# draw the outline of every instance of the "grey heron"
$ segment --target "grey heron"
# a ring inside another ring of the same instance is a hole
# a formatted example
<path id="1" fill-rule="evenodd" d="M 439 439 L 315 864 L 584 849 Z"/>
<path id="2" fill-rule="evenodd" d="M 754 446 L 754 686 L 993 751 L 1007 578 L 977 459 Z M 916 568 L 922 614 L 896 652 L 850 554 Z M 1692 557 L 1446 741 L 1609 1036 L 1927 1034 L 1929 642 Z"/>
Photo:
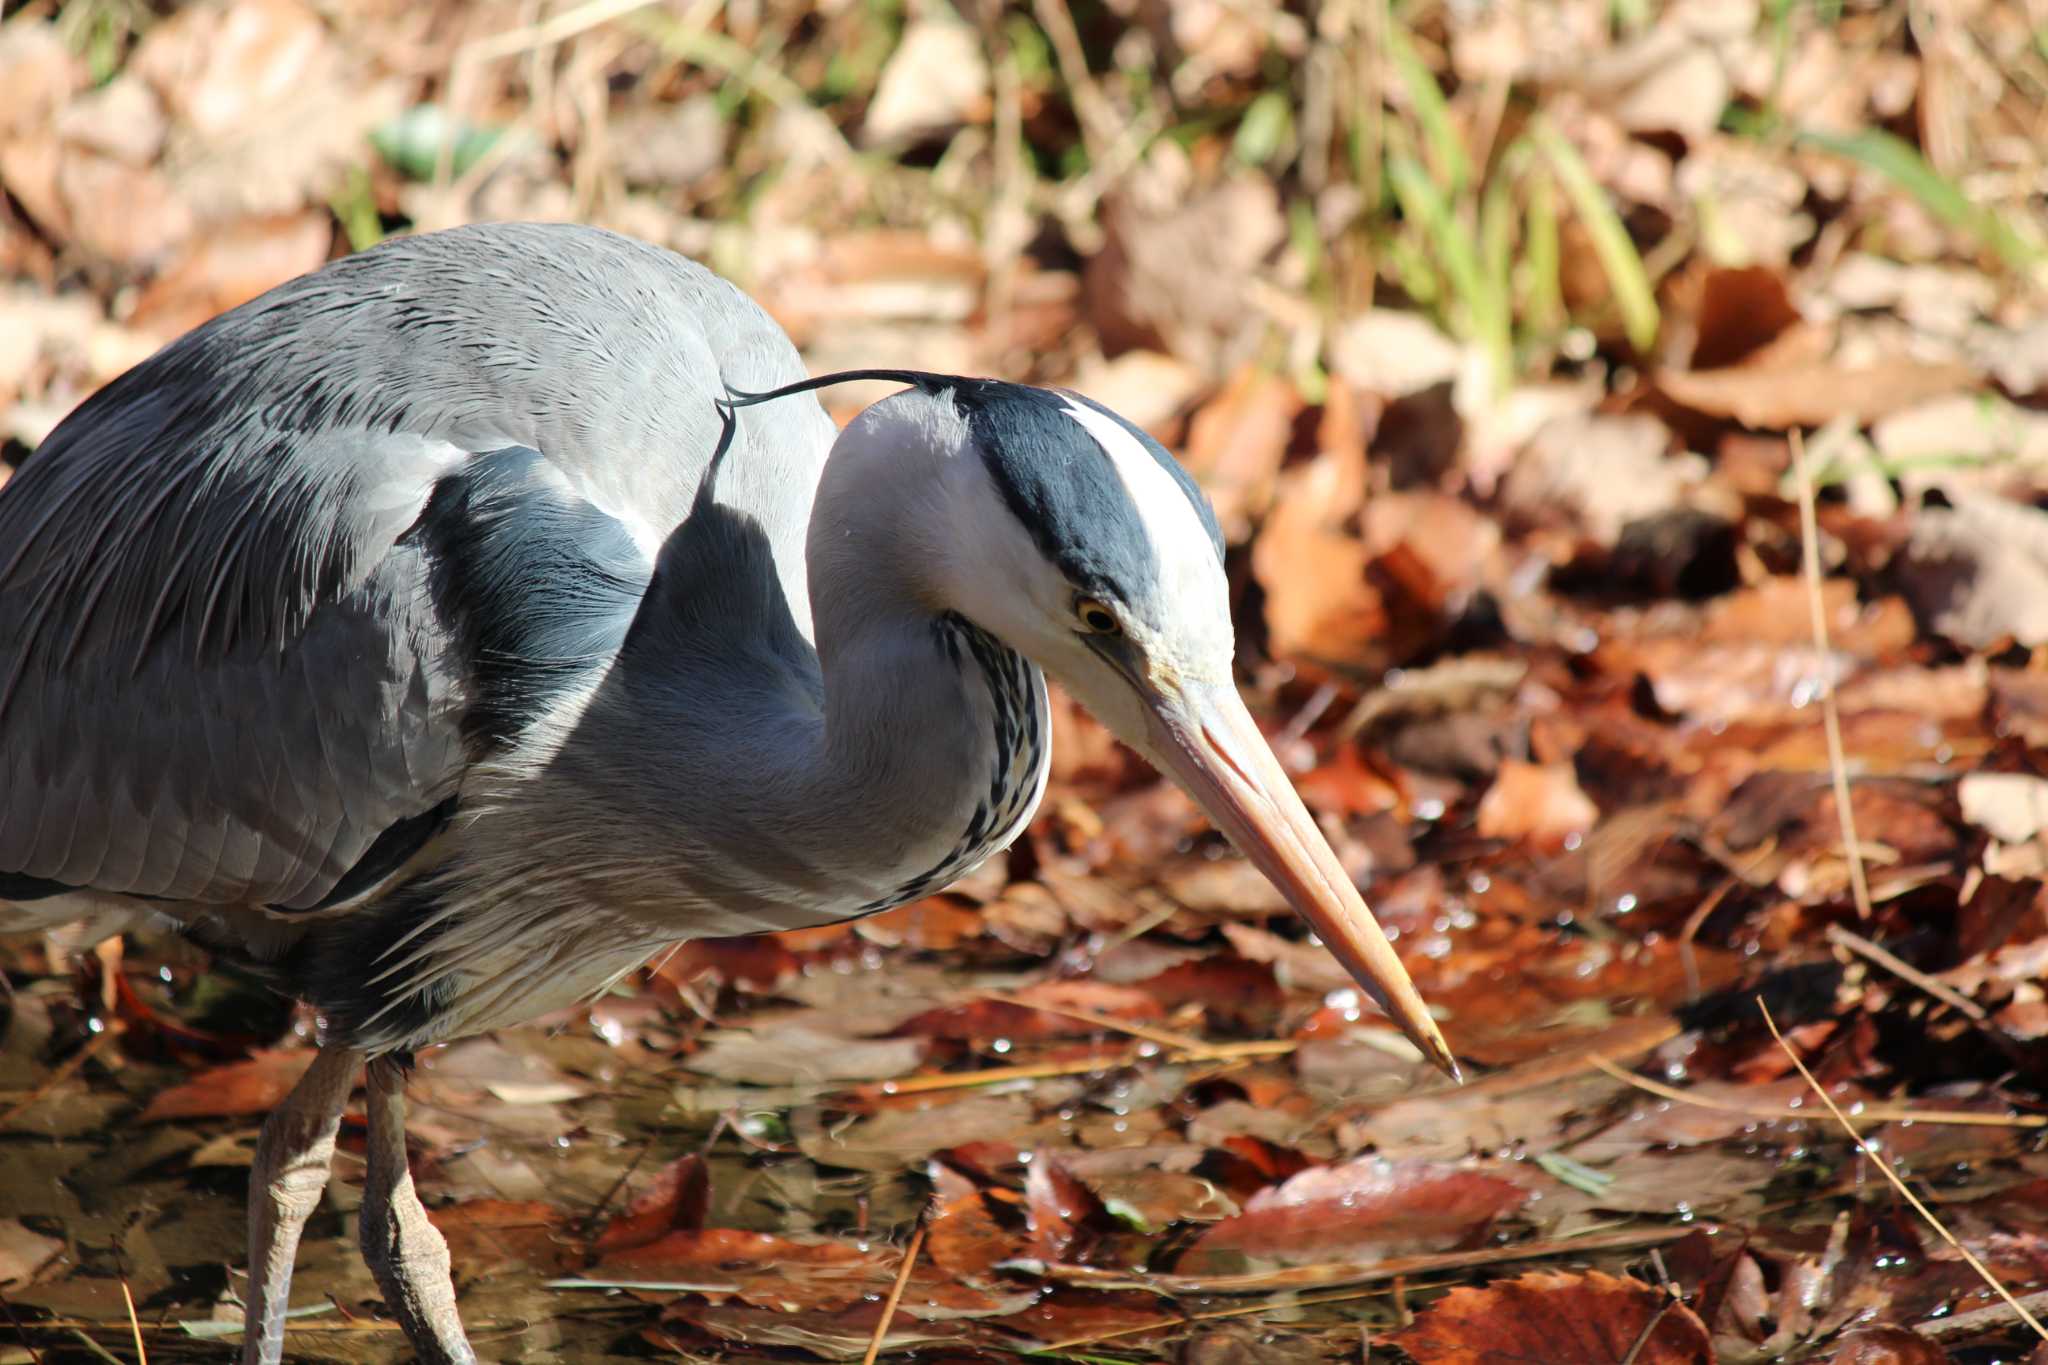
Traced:
<path id="1" fill-rule="evenodd" d="M 0 489 L 0 897 L 8 927 L 154 919 L 261 968 L 320 1013 L 323 1046 L 301 1084 L 264 1124 L 251 1178 L 247 1361 L 278 1361 L 294 1248 L 325 1184 L 340 1114 L 365 1069 L 369 1156 L 360 1242 L 382 1292 L 424 1361 L 469 1361 L 445 1251 L 412 1186 L 403 1143 L 405 1073 L 413 1050 L 585 1000 L 675 941 L 814 925 L 878 911 L 938 890 L 1014 839 L 1033 815 L 1048 769 L 1045 672 L 1198 801 L 1432 1061 L 1455 1070 L 1422 1000 L 1237 695 L 1222 543 L 1206 499 L 1170 455 L 1138 428 L 1084 397 L 989 380 L 874 370 L 903 386 L 836 430 L 793 343 L 742 291 L 682 257 L 593 228 L 498 223 L 394 240 L 292 281 L 182 337 L 84 402 Z"/>

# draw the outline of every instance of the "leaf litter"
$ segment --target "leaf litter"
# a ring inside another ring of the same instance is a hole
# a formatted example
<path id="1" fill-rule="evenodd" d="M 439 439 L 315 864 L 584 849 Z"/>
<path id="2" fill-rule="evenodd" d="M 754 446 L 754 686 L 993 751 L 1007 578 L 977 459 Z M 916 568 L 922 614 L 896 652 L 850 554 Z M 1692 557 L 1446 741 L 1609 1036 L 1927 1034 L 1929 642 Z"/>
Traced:
<path id="1" fill-rule="evenodd" d="M 1319 1360 L 1502 1361 L 1981 1360 L 2025 1344 L 2012 1315 L 1869 1169 L 1761 1026 L 1760 992 L 1818 1083 L 2014 1295 L 2048 1288 L 2048 1211 L 2038 1133 L 2048 1069 L 2048 815 L 2042 242 L 2037 93 L 2048 63 L 2018 8 L 1571 3 L 1458 7 L 1175 6 L 1157 28 L 1058 0 L 1000 18 L 796 4 L 591 11 L 219 0 L 166 15 L 122 5 L 29 6 L 0 25 L 0 478 L 77 401 L 188 325 L 386 232 L 491 217 L 582 217 L 702 256 L 763 298 L 820 367 L 890 361 L 1074 385 L 1133 415 L 1205 482 L 1228 540 L 1245 687 L 1291 772 L 1474 1075 L 1463 1089 L 1438 1081 L 1192 808 L 1062 698 L 1048 799 L 1018 848 L 940 896 L 849 926 L 687 945 L 592 1007 L 422 1057 L 409 1136 L 419 1185 L 456 1254 L 466 1317 L 490 1353 L 527 1359 L 920 1359 Z M 257 1126 L 307 1063 L 311 1023 L 183 944 L 144 938 L 117 952 L 10 939 L 0 1066 L 0 1302 L 37 1352 L 133 1350 L 124 1284 L 153 1358 L 215 1359 L 238 1311 L 242 1177 Z M 302 1247 L 292 1351 L 311 1359 L 392 1359 L 398 1343 L 352 1250 L 362 1120 L 347 1115 L 331 1190 Z M 1819 710 L 1831 691 L 1871 915 L 1860 917 Z M 1792 452 L 1802 440 L 1819 490 L 1808 579 Z"/>

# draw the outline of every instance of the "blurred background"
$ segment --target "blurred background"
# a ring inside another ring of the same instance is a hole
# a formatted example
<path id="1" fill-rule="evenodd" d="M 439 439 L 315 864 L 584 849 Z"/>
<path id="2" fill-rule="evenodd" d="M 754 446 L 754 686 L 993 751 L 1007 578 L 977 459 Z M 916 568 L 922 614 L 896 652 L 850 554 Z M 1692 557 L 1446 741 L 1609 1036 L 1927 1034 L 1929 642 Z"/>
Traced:
<path id="1" fill-rule="evenodd" d="M 1038 0 L 1025 4 L 378 0 L 8 3 L 0 20 L 0 477 L 85 395 L 184 330 L 293 276 L 391 235 L 501 217 L 592 221 L 702 259 L 761 299 L 819 371 L 878 363 L 1074 386 L 1149 427 L 1207 486 L 1226 531 L 1247 689 L 1479 1085 L 1437 1086 L 1181 798 L 1063 705 L 1052 791 L 1024 842 L 951 893 L 855 925 L 688 949 L 593 1009 L 427 1058 L 416 1093 L 415 1168 L 452 1241 L 478 1346 L 503 1359 L 858 1359 L 875 1333 L 904 1358 L 1250 1361 L 1407 1360 L 2018 1360 L 2036 1339 L 1822 1115 L 1796 1054 L 2014 1293 L 2048 1285 L 2043 873 L 2048 840 L 2048 0 Z M 309 1020 L 176 943 L 118 942 L 77 957 L 40 943 L 0 945 L 12 999 L 0 1070 L 0 1362 L 222 1358 L 233 1323 L 241 1191 L 253 1129 L 306 1063 Z M 301 1258 L 305 1359 L 394 1359 L 348 1227 L 348 1155 Z M 878 1302 L 916 1226 L 929 1231 L 899 1314 Z M 842 418 L 881 390 L 831 390 Z"/>

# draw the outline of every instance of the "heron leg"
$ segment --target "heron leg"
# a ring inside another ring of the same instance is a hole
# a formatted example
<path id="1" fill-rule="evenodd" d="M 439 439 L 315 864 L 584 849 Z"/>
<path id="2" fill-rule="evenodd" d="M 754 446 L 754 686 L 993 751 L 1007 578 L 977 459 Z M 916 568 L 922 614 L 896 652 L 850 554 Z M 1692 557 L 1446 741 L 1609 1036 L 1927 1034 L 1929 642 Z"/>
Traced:
<path id="1" fill-rule="evenodd" d="M 249 1278 L 242 1357 L 243 1365 L 277 1365 L 281 1361 L 284 1328 L 295 1255 L 305 1223 L 317 1205 L 328 1180 L 339 1122 L 364 1055 L 354 1049 L 335 1045 L 323 1048 L 298 1084 L 262 1126 L 251 1169 L 249 1205 Z"/>
<path id="2" fill-rule="evenodd" d="M 411 1177 L 405 1145 L 404 1067 L 399 1058 L 381 1057 L 369 1061 L 367 1072 L 367 1171 L 360 1226 L 362 1252 L 390 1310 L 400 1321 L 422 1365 L 475 1365 L 476 1357 L 465 1337 L 456 1306 L 449 1253 L 444 1238 L 428 1219 Z"/>

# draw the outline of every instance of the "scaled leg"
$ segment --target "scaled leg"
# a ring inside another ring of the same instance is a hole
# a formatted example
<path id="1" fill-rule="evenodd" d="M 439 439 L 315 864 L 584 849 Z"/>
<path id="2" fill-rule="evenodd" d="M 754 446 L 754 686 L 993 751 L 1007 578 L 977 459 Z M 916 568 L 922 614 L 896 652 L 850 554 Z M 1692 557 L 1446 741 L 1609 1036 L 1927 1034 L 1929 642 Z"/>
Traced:
<path id="1" fill-rule="evenodd" d="M 372 1060 L 367 1069 L 368 1166 L 361 1215 L 362 1252 L 391 1312 L 399 1319 L 423 1365 L 475 1365 L 476 1357 L 466 1340 L 456 1307 L 449 1255 L 444 1237 L 429 1222 L 411 1178 L 405 1144 L 404 1072 L 397 1058 L 383 1057 Z"/>
<path id="2" fill-rule="evenodd" d="M 277 1365 L 281 1361 L 284 1326 L 295 1255 L 305 1223 L 317 1205 L 328 1180 L 338 1125 L 364 1055 L 353 1049 L 333 1045 L 322 1049 L 298 1085 L 263 1124 L 250 1175 L 249 1214 L 249 1278 L 242 1360 L 245 1365 Z"/>

